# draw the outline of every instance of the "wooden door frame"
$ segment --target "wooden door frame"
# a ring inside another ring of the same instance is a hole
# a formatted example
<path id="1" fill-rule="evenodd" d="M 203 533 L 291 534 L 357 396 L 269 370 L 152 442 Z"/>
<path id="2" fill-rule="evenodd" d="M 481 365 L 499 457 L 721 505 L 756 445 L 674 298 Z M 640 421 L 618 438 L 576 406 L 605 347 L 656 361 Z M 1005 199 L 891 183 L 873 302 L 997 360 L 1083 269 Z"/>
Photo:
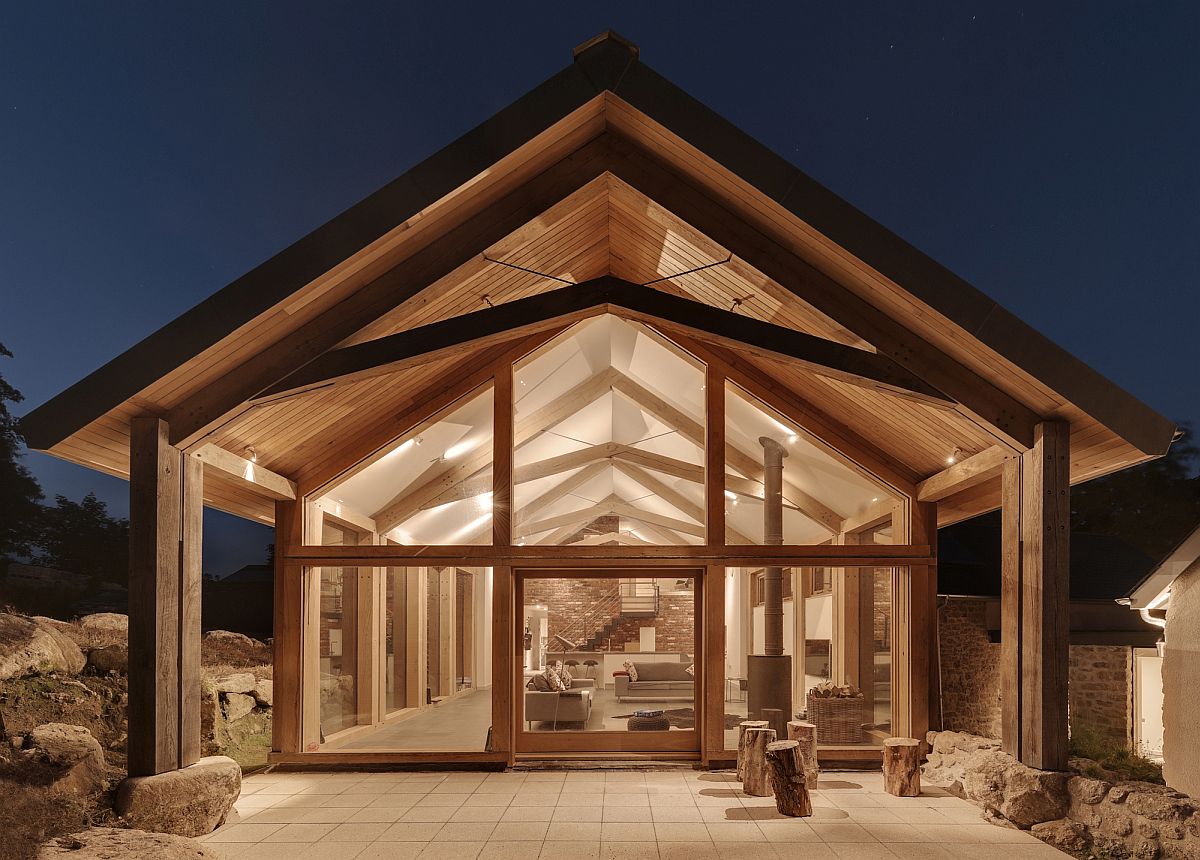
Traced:
<path id="1" fill-rule="evenodd" d="M 552 756 L 681 758 L 699 760 L 705 758 L 706 692 L 709 686 L 709 668 L 705 657 L 706 627 L 705 607 L 710 600 L 707 570 L 703 565 L 683 564 L 669 566 L 583 567 L 512 567 L 512 614 L 509 639 L 505 650 L 516 654 L 508 671 L 512 691 L 510 708 L 514 759 Z M 517 616 L 523 604 L 525 579 L 616 579 L 643 576 L 662 578 L 665 573 L 684 573 L 694 580 L 693 659 L 697 667 L 693 706 L 697 725 L 691 730 L 656 732 L 605 731 L 550 732 L 527 732 L 523 719 L 524 681 L 521 662 L 515 658 L 523 652 L 514 650 L 518 628 L 523 632 Z M 494 689 L 499 686 L 497 674 L 493 681 Z"/>

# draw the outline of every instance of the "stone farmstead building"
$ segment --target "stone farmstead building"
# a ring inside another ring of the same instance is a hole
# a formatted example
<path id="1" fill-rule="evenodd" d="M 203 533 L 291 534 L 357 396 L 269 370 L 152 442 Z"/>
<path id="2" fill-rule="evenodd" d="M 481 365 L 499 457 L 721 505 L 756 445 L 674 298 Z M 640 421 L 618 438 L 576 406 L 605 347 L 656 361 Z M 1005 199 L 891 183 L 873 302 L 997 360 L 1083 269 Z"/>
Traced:
<path id="1" fill-rule="evenodd" d="M 1175 426 L 654 72 L 627 41 L 607 33 L 579 47 L 566 68 L 447 147 L 234 282 L 27 416 L 21 424 L 31 448 L 131 481 L 129 763 L 134 776 L 183 769 L 199 757 L 201 509 L 206 505 L 275 527 L 273 763 L 294 766 L 470 765 L 487 769 L 561 756 L 675 759 L 715 768 L 734 760 L 738 722 L 753 714 L 809 715 L 824 766 L 878 761 L 885 737 L 923 738 L 944 723 L 939 683 L 964 655 L 938 646 L 937 528 L 1000 509 L 995 710 L 984 725 L 1020 763 L 1056 771 L 1068 765 L 1070 486 L 1164 455 Z M 578 681 L 573 692 L 539 688 L 545 664 L 562 661 Z M 811 696 L 825 682 L 848 689 L 838 697 Z M 649 705 L 665 713 L 649 723 L 634 712 Z"/>

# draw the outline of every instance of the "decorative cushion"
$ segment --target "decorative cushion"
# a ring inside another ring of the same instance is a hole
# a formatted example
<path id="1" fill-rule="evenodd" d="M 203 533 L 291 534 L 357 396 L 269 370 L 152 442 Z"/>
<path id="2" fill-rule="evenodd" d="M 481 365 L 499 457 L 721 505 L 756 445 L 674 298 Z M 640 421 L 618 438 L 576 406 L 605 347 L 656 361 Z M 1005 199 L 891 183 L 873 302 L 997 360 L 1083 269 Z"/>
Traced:
<path id="1" fill-rule="evenodd" d="M 695 667 L 693 662 L 685 670 L 686 673 L 694 678 L 695 672 Z"/>
<path id="2" fill-rule="evenodd" d="M 550 692 L 552 688 L 548 680 L 543 673 L 532 676 L 526 686 L 528 689 L 540 692 Z"/>
<path id="3" fill-rule="evenodd" d="M 565 690 L 565 686 L 552 665 L 549 665 L 544 672 L 543 676 L 549 684 L 550 691 L 561 691 Z"/>
<path id="4" fill-rule="evenodd" d="M 630 661 L 625 661 L 622 666 L 628 674 L 631 682 L 636 682 L 638 679 L 638 671 L 635 665 Z"/>
<path id="5" fill-rule="evenodd" d="M 559 679 L 562 681 L 564 688 L 568 690 L 572 688 L 573 678 L 568 667 L 567 667 L 560 662 L 555 665 L 556 667 Z"/>

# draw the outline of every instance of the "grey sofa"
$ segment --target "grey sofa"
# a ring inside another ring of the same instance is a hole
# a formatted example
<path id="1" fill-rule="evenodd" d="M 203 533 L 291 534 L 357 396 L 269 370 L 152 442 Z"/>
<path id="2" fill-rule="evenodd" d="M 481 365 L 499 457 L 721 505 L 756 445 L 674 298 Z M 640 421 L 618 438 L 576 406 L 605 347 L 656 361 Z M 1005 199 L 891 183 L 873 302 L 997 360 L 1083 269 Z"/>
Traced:
<path id="1" fill-rule="evenodd" d="M 694 677 L 685 671 L 689 664 L 680 662 L 643 662 L 631 661 L 637 672 L 638 681 L 631 681 L 628 675 L 617 675 L 615 679 L 615 694 L 618 701 L 633 700 L 680 700 L 693 701 L 695 694 L 695 684 Z"/>
<path id="2" fill-rule="evenodd" d="M 586 723 L 590 718 L 593 702 L 594 679 L 583 679 L 575 678 L 569 691 L 557 692 L 545 692 L 527 689 L 525 693 L 524 708 L 524 718 L 531 731 L 533 722 L 551 722 L 555 730 L 559 722 L 577 722 Z"/>

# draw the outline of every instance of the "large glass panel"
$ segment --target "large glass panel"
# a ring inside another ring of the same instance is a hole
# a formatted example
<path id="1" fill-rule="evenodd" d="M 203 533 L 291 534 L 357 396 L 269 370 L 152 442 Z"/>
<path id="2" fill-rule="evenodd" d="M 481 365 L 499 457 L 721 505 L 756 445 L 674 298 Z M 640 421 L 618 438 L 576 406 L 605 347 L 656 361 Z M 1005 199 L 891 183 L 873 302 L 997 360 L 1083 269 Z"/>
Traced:
<path id="1" fill-rule="evenodd" d="M 491 724 L 491 634 L 492 570 L 488 568 L 435 567 L 345 568 L 326 567 L 309 571 L 310 587 L 316 587 L 320 606 L 306 658 L 306 719 L 317 721 L 304 731 L 322 750 L 385 751 L 483 751 Z"/>
<path id="2" fill-rule="evenodd" d="M 322 568 L 319 573 L 319 637 L 320 731 L 321 739 L 360 724 L 358 689 L 357 606 L 357 568 Z"/>
<path id="3" fill-rule="evenodd" d="M 310 516 L 306 544 L 324 543 L 313 523 L 342 523 L 375 535 L 375 541 L 409 545 L 483 545 L 491 543 L 492 519 L 491 473 L 493 430 L 493 393 L 490 387 L 460 402 L 442 418 L 415 433 L 400 437 L 375 455 L 370 462 L 306 503 L 322 517 Z"/>
<path id="4" fill-rule="evenodd" d="M 729 544 L 765 544 L 764 480 L 768 469 L 775 468 L 769 454 L 774 451 L 781 461 L 782 500 L 782 543 L 793 545 L 866 542 L 855 539 L 857 534 L 866 530 L 878 530 L 878 537 L 870 542 L 890 543 L 893 511 L 903 514 L 903 500 L 882 483 L 804 430 L 731 383 L 726 390 L 726 472 L 725 489 L 726 539 Z"/>
<path id="5" fill-rule="evenodd" d="M 523 581 L 524 693 L 519 716 L 527 732 L 630 731 L 674 731 L 695 729 L 695 579 L 691 577 L 645 577 L 620 578 L 575 577 L 527 578 Z M 554 676 L 561 678 L 569 674 L 571 687 L 561 689 Z"/>
<path id="6" fill-rule="evenodd" d="M 783 573 L 783 654 L 804 656 L 792 659 L 792 706 L 787 719 L 806 719 L 816 724 L 818 748 L 879 746 L 890 733 L 891 720 L 892 568 L 784 568 Z M 729 568 L 725 580 L 726 640 L 725 689 L 726 749 L 736 749 L 738 720 L 761 717 L 750 710 L 756 705 L 756 679 L 751 656 L 765 654 L 765 606 L 762 568 Z"/>
<path id="7" fill-rule="evenodd" d="M 703 365 L 651 329 L 608 314 L 577 324 L 514 367 L 515 429 L 514 481 L 515 505 L 514 539 L 518 544 L 579 545 L 699 544 L 704 542 L 704 470 L 705 422 Z"/>

